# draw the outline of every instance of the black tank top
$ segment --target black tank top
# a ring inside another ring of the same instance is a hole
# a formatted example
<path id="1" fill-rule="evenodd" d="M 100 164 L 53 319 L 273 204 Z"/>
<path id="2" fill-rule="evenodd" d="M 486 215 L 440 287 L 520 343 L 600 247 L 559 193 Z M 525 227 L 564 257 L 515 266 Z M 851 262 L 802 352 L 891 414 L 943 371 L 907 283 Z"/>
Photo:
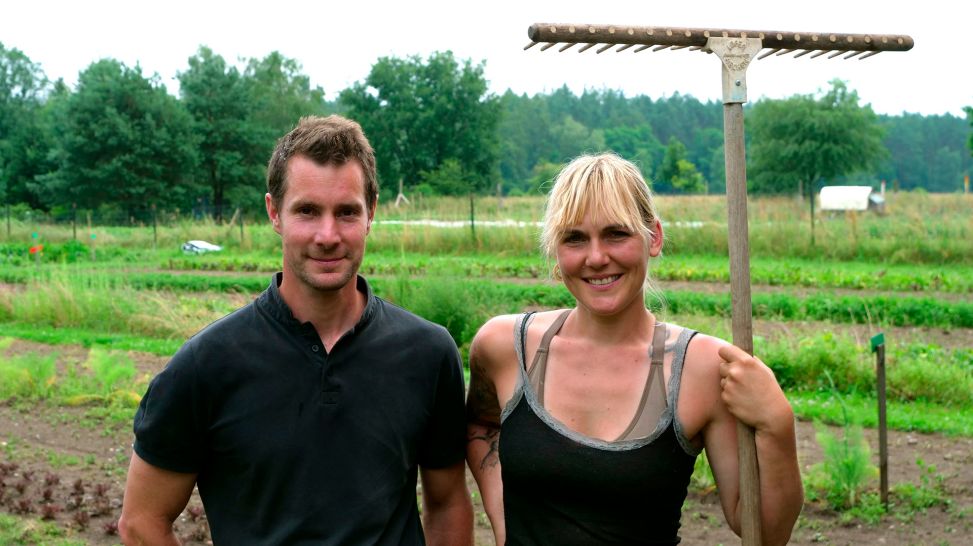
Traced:
<path id="1" fill-rule="evenodd" d="M 695 332 L 684 329 L 675 344 L 669 384 L 669 400 L 656 427 L 646 438 L 609 442 L 585 436 L 566 427 L 546 412 L 530 384 L 524 363 L 524 317 L 518 321 L 515 339 L 520 362 L 521 375 L 514 396 L 503 410 L 499 451 L 502 473 L 507 545 L 678 544 L 681 509 L 698 450 L 687 440 L 674 414 L 678 399 L 680 378 L 687 345 Z"/>

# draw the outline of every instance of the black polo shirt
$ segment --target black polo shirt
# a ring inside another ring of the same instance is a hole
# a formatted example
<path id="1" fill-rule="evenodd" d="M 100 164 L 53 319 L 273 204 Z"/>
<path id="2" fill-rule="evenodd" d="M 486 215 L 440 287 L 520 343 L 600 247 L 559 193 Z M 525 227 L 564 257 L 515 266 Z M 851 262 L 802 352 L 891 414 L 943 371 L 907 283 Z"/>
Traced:
<path id="1" fill-rule="evenodd" d="M 459 354 L 447 330 L 374 296 L 363 278 L 358 277 L 358 289 L 368 297 L 360 322 L 343 336 L 328 354 L 311 323 L 298 323 L 279 294 L 280 274 L 254 302 L 215 322 L 188 340 L 150 385 L 134 419 L 135 452 L 148 463 L 171 471 L 194 473 L 216 545 L 271 544 L 424 544 L 415 495 L 417 467 L 440 468 L 463 461 L 465 450 L 464 384 Z"/>

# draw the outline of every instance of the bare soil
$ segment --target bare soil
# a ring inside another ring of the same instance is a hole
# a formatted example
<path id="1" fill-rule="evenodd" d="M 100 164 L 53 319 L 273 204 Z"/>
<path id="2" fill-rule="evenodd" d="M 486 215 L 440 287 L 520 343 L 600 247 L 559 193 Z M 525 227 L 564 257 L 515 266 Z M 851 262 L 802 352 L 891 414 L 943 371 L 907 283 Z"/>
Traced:
<path id="1" fill-rule="evenodd" d="M 87 409 L 0 403 L 0 511 L 48 519 L 68 529 L 71 535 L 95 546 L 119 543 L 114 527 L 119 515 L 132 440 L 130 423 L 108 425 L 90 416 Z M 922 512 L 894 509 L 875 524 L 847 521 L 820 501 L 807 502 L 794 534 L 791 544 L 826 544 L 953 545 L 968 544 L 973 525 L 973 439 L 889 431 L 889 484 L 911 483 L 919 487 L 921 471 L 917 459 L 935 467 L 935 475 L 943 477 L 948 504 L 934 506 Z M 715 491 L 691 490 L 684 510 L 681 533 L 684 544 L 703 545 L 739 543 L 725 523 Z M 209 543 L 207 522 L 196 494 L 176 523 L 177 534 L 189 545 Z M 88 350 L 75 346 L 52 346 L 17 340 L 7 350 L 7 354 L 31 352 L 39 354 L 58 353 L 58 363 L 85 361 Z M 823 459 L 812 424 L 801 421 L 798 425 L 800 463 L 805 472 Z M 492 544 L 492 533 L 477 496 L 474 492 L 476 544 Z M 130 353 L 141 373 L 153 375 L 164 366 L 167 359 L 139 353 Z M 865 431 L 877 464 L 877 431 Z M 469 479 L 472 493 L 477 486 Z"/>

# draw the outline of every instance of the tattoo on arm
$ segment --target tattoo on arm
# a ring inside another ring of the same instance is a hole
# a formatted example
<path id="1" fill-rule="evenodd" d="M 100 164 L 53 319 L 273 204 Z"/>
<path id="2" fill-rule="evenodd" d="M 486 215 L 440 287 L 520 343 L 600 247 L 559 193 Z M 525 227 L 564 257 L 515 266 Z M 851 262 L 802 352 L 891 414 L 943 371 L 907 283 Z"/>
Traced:
<path id="1" fill-rule="evenodd" d="M 475 423 L 490 427 L 499 427 L 500 417 L 500 410 L 496 390 L 492 382 L 486 377 L 482 366 L 471 362 L 471 376 L 467 402 L 467 423 Z"/>
<path id="2" fill-rule="evenodd" d="M 500 411 L 498 398 L 495 387 L 491 380 L 487 378 L 484 367 L 471 358 L 471 376 L 467 403 L 468 443 L 483 441 L 489 447 L 479 463 L 479 469 L 483 469 L 495 467 L 500 463 L 498 454 L 500 427 Z"/>
<path id="3" fill-rule="evenodd" d="M 484 427 L 479 431 L 471 431 L 467 442 L 480 441 L 486 442 L 488 446 L 488 450 L 479 462 L 479 468 L 482 470 L 489 468 L 496 467 L 499 463 L 499 459 L 498 450 L 500 429 L 491 427 Z"/>

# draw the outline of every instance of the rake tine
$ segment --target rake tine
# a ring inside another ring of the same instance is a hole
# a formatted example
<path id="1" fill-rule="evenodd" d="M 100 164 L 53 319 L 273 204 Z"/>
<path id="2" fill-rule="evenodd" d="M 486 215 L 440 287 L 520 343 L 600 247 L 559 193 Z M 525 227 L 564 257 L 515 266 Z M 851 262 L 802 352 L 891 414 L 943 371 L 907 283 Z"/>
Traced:
<path id="1" fill-rule="evenodd" d="M 843 59 L 849 59 L 862 54 L 865 51 L 854 51 L 843 57 Z"/>
<path id="2" fill-rule="evenodd" d="M 659 46 L 655 46 L 652 50 L 654 52 L 664 50 L 669 48 L 671 46 L 667 45 L 657 45 Z"/>
<path id="3" fill-rule="evenodd" d="M 859 58 L 858 60 L 863 60 L 869 57 L 876 55 L 882 51 L 871 51 L 860 57 Z"/>
<path id="4" fill-rule="evenodd" d="M 634 53 L 638 53 L 652 46 L 650 45 L 642 45 L 640 46 L 634 50 Z"/>
<path id="5" fill-rule="evenodd" d="M 585 45 L 577 52 L 582 53 L 594 46 L 598 44 L 595 43 L 589 43 Z"/>
<path id="6" fill-rule="evenodd" d="M 775 55 L 777 56 L 782 56 L 795 51 L 794 49 L 784 49 L 782 50 Z"/>
<path id="7" fill-rule="evenodd" d="M 536 45 L 537 45 L 538 42 L 531 42 L 522 49 L 527 50 L 531 48 Z"/>
<path id="8" fill-rule="evenodd" d="M 548 43 L 543 46 L 540 51 L 545 51 L 550 48 L 558 44 L 556 43 L 558 42 L 550 42 L 552 43 Z"/>
<path id="9" fill-rule="evenodd" d="M 562 52 L 574 46 L 575 45 L 577 45 L 577 43 L 570 43 L 566 45 L 565 45 L 560 48 L 559 48 L 558 52 Z"/>
<path id="10" fill-rule="evenodd" d="M 624 44 L 617 49 L 616 52 L 621 52 L 635 45 L 636 44 Z"/>
<path id="11" fill-rule="evenodd" d="M 835 57 L 844 53 L 847 53 L 847 51 L 837 50 L 839 51 L 835 51 L 828 56 L 828 59 L 831 59 Z"/>
<path id="12" fill-rule="evenodd" d="M 796 54 L 795 54 L 794 58 L 798 58 L 808 54 L 813 50 L 804 50 L 800 52 Z"/>
<path id="13" fill-rule="evenodd" d="M 690 46 L 686 45 L 679 45 L 677 46 L 672 46 L 670 50 L 672 51 L 684 49 Z"/>
<path id="14" fill-rule="evenodd" d="M 698 51 L 704 49 L 704 47 L 702 46 L 691 46 L 690 49 L 690 51 Z"/>
<path id="15" fill-rule="evenodd" d="M 610 48 L 616 44 L 606 44 L 598 49 L 595 53 L 600 54 L 606 50 Z"/>
<path id="16" fill-rule="evenodd" d="M 772 49 L 764 53 L 760 54 L 757 58 L 757 60 L 760 60 L 773 54 L 779 51 L 781 51 L 782 50 L 778 48 L 776 49 Z"/>
<path id="17" fill-rule="evenodd" d="M 813 59 L 825 54 L 826 53 L 828 53 L 828 50 L 820 50 L 810 57 Z"/>

